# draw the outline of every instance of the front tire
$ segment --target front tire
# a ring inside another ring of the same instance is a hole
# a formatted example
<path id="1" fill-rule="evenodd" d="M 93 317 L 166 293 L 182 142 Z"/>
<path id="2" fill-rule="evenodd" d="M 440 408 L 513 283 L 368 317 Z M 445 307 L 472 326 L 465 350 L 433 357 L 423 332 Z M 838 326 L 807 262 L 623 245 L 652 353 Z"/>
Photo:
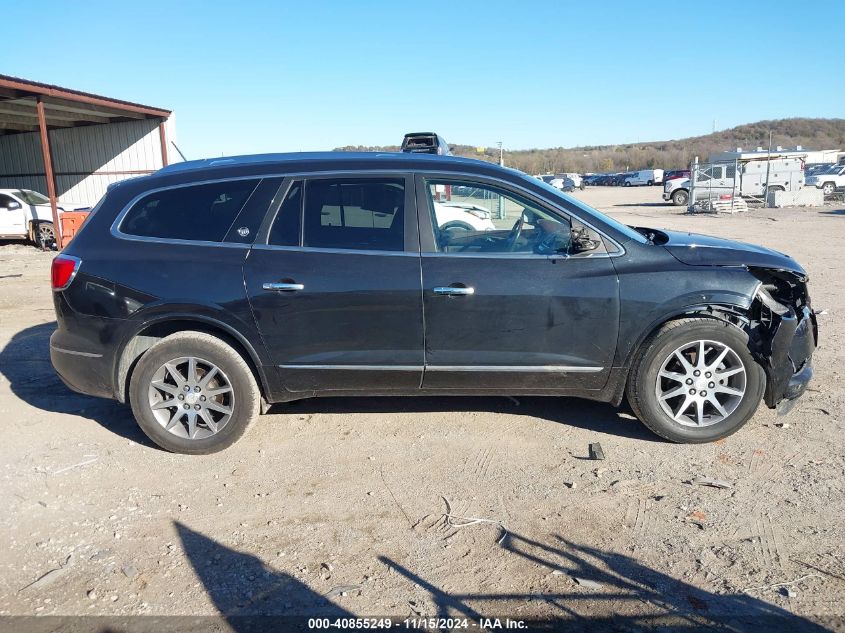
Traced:
<path id="1" fill-rule="evenodd" d="M 676 190 L 671 196 L 672 203 L 676 206 L 686 206 L 689 200 L 689 195 L 686 191 L 682 190 Z"/>
<path id="2" fill-rule="evenodd" d="M 689 318 L 669 322 L 648 339 L 632 368 L 627 387 L 628 401 L 638 418 L 652 431 L 663 438 L 680 443 L 706 443 L 728 436 L 743 426 L 756 412 L 765 388 L 765 373 L 749 353 L 747 334 L 731 324 L 711 318 Z"/>
<path id="3" fill-rule="evenodd" d="M 223 340 L 205 333 L 189 331 L 176 333 L 159 341 L 141 357 L 131 376 L 129 395 L 133 413 L 140 427 L 151 440 L 168 451 L 187 454 L 208 454 L 223 450 L 239 439 L 259 412 L 260 394 L 254 375 L 243 357 Z"/>
<path id="4" fill-rule="evenodd" d="M 835 190 L 835 184 L 831 182 L 828 182 L 823 185 L 822 192 L 823 190 L 823 195 L 828 196 L 833 194 Z"/>

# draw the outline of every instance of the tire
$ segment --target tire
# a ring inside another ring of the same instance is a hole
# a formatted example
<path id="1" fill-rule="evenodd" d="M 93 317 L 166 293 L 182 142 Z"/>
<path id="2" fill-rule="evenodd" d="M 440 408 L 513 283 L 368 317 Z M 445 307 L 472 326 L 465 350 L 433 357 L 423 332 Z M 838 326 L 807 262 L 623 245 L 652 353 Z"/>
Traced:
<path id="1" fill-rule="evenodd" d="M 624 186 L 629 187 L 631 186 L 631 182 L 629 181 L 625 181 L 624 184 Z"/>
<path id="2" fill-rule="evenodd" d="M 765 373 L 749 353 L 747 334 L 731 324 L 711 318 L 688 318 L 668 322 L 647 340 L 632 367 L 626 390 L 628 401 L 639 420 L 657 435 L 676 443 L 706 443 L 731 435 L 744 425 L 756 412 L 765 389 Z M 699 365 L 697 360 L 689 365 L 701 374 L 692 385 L 675 378 L 661 378 L 659 374 L 666 368 L 664 375 L 684 376 L 683 370 L 673 369 L 680 364 L 673 352 L 686 346 L 692 350 L 698 349 L 701 342 L 705 343 L 705 363 L 717 362 L 723 350 L 727 350 L 724 359 L 716 369 L 716 377 L 705 377 L 706 365 Z M 664 400 L 657 393 L 662 392 L 664 396 L 680 389 L 680 395 Z M 722 410 L 721 414 L 711 403 L 714 397 Z M 710 387 L 709 399 L 698 397 Z M 718 379 L 719 372 L 731 374 L 729 378 Z M 728 394 L 727 390 L 742 391 L 742 395 Z M 698 400 L 705 402 L 700 410 L 697 404 Z M 671 416 L 670 411 L 675 411 L 677 417 Z M 695 391 L 696 396 L 686 397 Z"/>
<path id="3" fill-rule="evenodd" d="M 140 427 L 149 438 L 159 446 L 171 452 L 187 454 L 209 454 L 225 449 L 241 437 L 249 425 L 259 414 L 261 396 L 253 373 L 244 358 L 224 341 L 206 333 L 187 331 L 177 333 L 160 340 L 140 358 L 131 376 L 129 394 L 132 411 Z M 159 407 L 153 411 L 153 405 L 172 401 L 178 401 L 171 407 Z M 171 364 L 184 382 L 180 383 L 171 369 L 165 367 L 165 363 Z M 190 376 L 190 358 L 195 359 L 194 380 Z M 190 435 L 191 412 L 195 421 L 193 426 L 194 436 Z M 186 395 L 182 393 L 186 382 L 189 389 Z M 203 390 L 215 395 L 203 396 Z M 206 423 L 206 417 L 211 419 L 212 424 Z M 213 375 L 202 384 L 209 373 Z M 217 368 L 217 373 L 211 371 L 211 367 Z M 160 387 L 152 386 L 154 380 Z"/>
<path id="4" fill-rule="evenodd" d="M 677 190 L 672 194 L 671 199 L 675 206 L 687 206 L 689 199 L 689 195 L 687 191 L 683 190 Z"/>
<path id="5" fill-rule="evenodd" d="M 654 184 L 655 183 L 651 180 L 648 180 L 647 182 L 647 186 L 653 186 Z"/>
<path id="6" fill-rule="evenodd" d="M 828 196 L 833 194 L 835 190 L 835 183 L 831 182 L 825 182 L 822 188 L 823 195 Z"/>
<path id="7" fill-rule="evenodd" d="M 33 230 L 36 245 L 40 248 L 47 250 L 55 248 L 56 244 L 56 237 L 53 224 L 49 222 L 34 222 L 34 232 Z"/>

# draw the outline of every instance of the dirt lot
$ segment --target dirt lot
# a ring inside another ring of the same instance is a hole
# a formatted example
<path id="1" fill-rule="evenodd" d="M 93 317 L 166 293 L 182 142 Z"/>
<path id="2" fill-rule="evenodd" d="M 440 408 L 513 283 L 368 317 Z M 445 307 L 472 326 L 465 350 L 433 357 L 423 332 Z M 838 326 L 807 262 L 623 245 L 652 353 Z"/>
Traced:
<path id="1" fill-rule="evenodd" d="M 783 419 L 764 409 L 738 434 L 709 446 L 678 446 L 658 440 L 627 413 L 602 404 L 551 398 L 386 398 L 315 400 L 277 407 L 230 450 L 206 458 L 171 455 L 152 446 L 138 430 L 127 407 L 69 392 L 53 374 L 47 353 L 54 318 L 48 282 L 50 255 L 20 244 L 0 245 L 0 448 L 3 551 L 0 555 L 0 615 L 81 615 L 314 613 L 393 616 L 438 615 L 537 617 L 607 617 L 614 615 L 644 624 L 668 615 L 705 623 L 730 616 L 752 628 L 750 617 L 796 615 L 791 626 L 843 628 L 845 609 L 845 408 L 840 361 L 845 343 L 845 281 L 841 254 L 845 233 L 845 204 L 818 209 L 754 210 L 735 216 L 688 216 L 663 203 L 658 188 L 591 188 L 577 196 L 629 223 L 703 232 L 762 244 L 795 255 L 809 269 L 814 306 L 829 312 L 820 318 L 821 340 L 814 383 L 794 411 Z M 698 476 L 730 481 L 730 489 L 685 484 Z M 588 443 L 600 441 L 608 458 L 600 463 L 586 459 Z"/>

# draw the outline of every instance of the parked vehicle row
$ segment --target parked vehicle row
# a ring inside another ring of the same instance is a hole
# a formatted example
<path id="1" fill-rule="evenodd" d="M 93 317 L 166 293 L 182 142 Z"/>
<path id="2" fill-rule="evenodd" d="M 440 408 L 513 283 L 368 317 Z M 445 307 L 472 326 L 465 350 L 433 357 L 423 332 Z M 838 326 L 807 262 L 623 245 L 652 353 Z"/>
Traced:
<path id="1" fill-rule="evenodd" d="M 753 416 L 761 399 L 772 409 L 801 397 L 811 378 L 817 328 L 802 267 L 790 257 L 768 249 L 699 235 L 626 226 L 535 178 L 480 161 L 423 153 L 329 153 L 272 155 L 186 162 L 113 185 L 75 238 L 53 261 L 52 280 L 57 327 L 50 341 L 51 362 L 64 382 L 76 391 L 129 403 L 141 428 L 157 445 L 183 453 L 210 453 L 234 443 L 266 404 L 319 396 L 446 394 L 575 396 L 617 404 L 626 397 L 636 415 L 655 433 L 675 442 L 707 442 L 732 434 Z M 485 210 L 457 191 L 512 213 L 507 226 L 491 226 Z M 470 226 L 456 230 L 448 226 L 459 216 Z"/>

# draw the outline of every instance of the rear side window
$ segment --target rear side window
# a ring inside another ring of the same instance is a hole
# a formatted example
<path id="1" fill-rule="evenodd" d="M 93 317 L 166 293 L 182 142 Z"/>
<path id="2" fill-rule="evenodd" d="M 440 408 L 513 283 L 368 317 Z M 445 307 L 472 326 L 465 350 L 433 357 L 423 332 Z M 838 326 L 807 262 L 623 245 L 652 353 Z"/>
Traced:
<path id="1" fill-rule="evenodd" d="M 400 251 L 404 250 L 404 179 L 326 179 L 307 181 L 305 193 L 303 246 L 325 248 Z"/>
<path id="2" fill-rule="evenodd" d="M 152 238 L 218 242 L 222 241 L 259 181 L 251 180 L 228 181 L 172 188 L 152 193 L 139 200 L 129 211 L 120 225 L 121 232 L 131 235 Z"/>

